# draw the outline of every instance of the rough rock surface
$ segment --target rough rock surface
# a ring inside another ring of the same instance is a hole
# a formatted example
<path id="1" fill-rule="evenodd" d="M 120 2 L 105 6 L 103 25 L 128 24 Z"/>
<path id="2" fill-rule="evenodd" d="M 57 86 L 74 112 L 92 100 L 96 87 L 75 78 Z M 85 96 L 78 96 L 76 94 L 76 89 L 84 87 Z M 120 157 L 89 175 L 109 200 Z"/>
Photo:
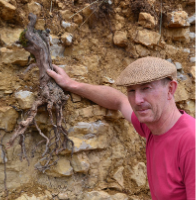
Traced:
<path id="1" fill-rule="evenodd" d="M 5 134 L 3 141 L 5 145 L 11 136 L 16 125 L 25 117 L 38 90 L 39 84 L 39 69 L 35 67 L 26 71 L 28 62 L 33 63 L 33 59 L 28 60 L 29 53 L 16 44 L 22 30 L 26 27 L 28 22 L 27 18 L 29 11 L 36 13 L 38 17 L 36 28 L 42 30 L 46 28 L 50 29 L 50 47 L 53 63 L 63 68 L 71 78 L 86 83 L 111 86 L 125 93 L 127 89 L 115 86 L 116 78 L 124 68 L 139 57 L 151 56 L 160 57 L 174 63 L 178 70 L 178 86 L 175 96 L 175 100 L 179 109 L 185 110 L 189 114 L 195 117 L 195 13 L 194 6 L 196 1 L 165 1 L 162 8 L 163 17 L 162 26 L 156 21 L 160 16 L 160 3 L 155 0 L 148 2 L 155 7 L 151 11 L 145 10 L 134 16 L 128 1 L 104 1 L 104 5 L 99 5 L 101 1 L 90 6 L 88 1 L 73 1 L 23 0 L 0 0 L 0 137 Z M 39 142 L 41 137 L 33 125 L 26 132 L 25 147 L 30 163 L 29 167 L 26 160 L 20 161 L 21 146 L 16 142 L 12 148 L 6 150 L 7 184 L 10 199 L 27 200 L 47 200 L 51 199 L 90 200 L 106 199 L 111 200 L 128 200 L 151 199 L 146 173 L 145 140 L 136 133 L 132 125 L 125 120 L 120 112 L 106 109 L 78 95 L 72 93 L 63 111 L 66 123 L 64 127 L 69 133 L 70 138 L 75 142 L 73 156 L 70 155 L 71 150 L 62 152 L 57 159 L 59 163 L 42 173 L 38 172 L 33 166 L 43 164 L 38 162 L 43 154 L 45 142 L 37 146 L 37 150 L 32 158 L 32 151 Z M 37 123 L 45 135 L 49 135 L 52 127 L 45 107 L 40 107 L 36 119 Z M 1 150 L 0 163 L 0 199 L 6 199 L 4 188 L 4 163 Z M 72 40 L 68 40 L 71 34 Z"/>

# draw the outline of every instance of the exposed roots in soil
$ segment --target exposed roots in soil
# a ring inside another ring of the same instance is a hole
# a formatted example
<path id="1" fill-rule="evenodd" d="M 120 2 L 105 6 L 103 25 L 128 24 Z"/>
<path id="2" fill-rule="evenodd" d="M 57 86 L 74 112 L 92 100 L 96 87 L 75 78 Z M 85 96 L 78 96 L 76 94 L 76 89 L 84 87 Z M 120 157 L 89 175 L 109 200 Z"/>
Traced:
<path id="1" fill-rule="evenodd" d="M 161 21 L 160 17 L 162 13 L 161 9 L 162 5 L 162 2 L 155 2 L 155 4 L 148 4 L 150 3 L 146 0 L 130 0 L 130 4 L 132 12 L 134 15 L 136 21 L 138 21 L 140 11 L 141 12 L 145 12 L 151 14 L 153 17 L 154 15 L 155 20 L 160 23 L 162 23 L 159 21 Z M 156 28 L 158 27 L 158 23 L 157 23 L 157 27 Z"/>
<path id="2" fill-rule="evenodd" d="M 42 31 L 34 29 L 37 17 L 34 14 L 30 13 L 28 17 L 30 21 L 26 29 L 22 32 L 20 36 L 19 43 L 29 52 L 34 56 L 36 60 L 36 64 L 39 68 L 40 76 L 39 75 L 40 85 L 37 99 L 28 113 L 26 120 L 20 122 L 18 126 L 15 129 L 13 135 L 9 141 L 8 145 L 12 146 L 17 137 L 20 137 L 19 143 L 21 146 L 21 155 L 20 159 L 25 158 L 29 165 L 29 160 L 27 156 L 25 144 L 25 133 L 28 128 L 33 123 L 43 139 L 36 146 L 33 150 L 32 155 L 34 155 L 38 145 L 45 143 L 45 150 L 40 161 L 46 160 L 45 161 L 44 165 L 35 166 L 39 171 L 43 172 L 51 166 L 58 162 L 57 160 L 53 161 L 53 156 L 54 154 L 58 155 L 62 151 L 66 149 L 71 145 L 71 150 L 72 154 L 74 145 L 73 141 L 68 138 L 68 134 L 62 124 L 63 118 L 63 107 L 66 103 L 68 99 L 68 95 L 66 95 L 60 87 L 47 75 L 46 70 L 49 69 L 53 70 L 51 56 L 50 58 L 49 39 L 49 30 Z M 47 106 L 47 109 L 52 127 L 53 133 L 54 131 L 53 137 L 51 136 L 47 137 L 41 130 L 38 126 L 36 122 L 35 117 L 37 113 L 38 107 L 43 105 Z M 56 112 L 55 120 L 53 120 L 53 114 L 52 110 Z"/>
<path id="3" fill-rule="evenodd" d="M 4 166 L 4 184 L 5 194 L 7 198 L 8 196 L 7 181 L 6 166 L 7 159 L 6 158 L 6 153 L 5 146 L 3 144 L 3 139 L 5 135 L 5 133 L 1 135 L 0 133 L 0 146 L 2 158 Z"/>

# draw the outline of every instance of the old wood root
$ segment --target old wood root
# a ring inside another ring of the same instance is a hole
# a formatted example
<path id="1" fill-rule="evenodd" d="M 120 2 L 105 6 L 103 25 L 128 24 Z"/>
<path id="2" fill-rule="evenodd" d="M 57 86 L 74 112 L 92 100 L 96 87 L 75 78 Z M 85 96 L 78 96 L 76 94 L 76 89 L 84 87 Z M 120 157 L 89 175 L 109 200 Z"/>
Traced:
<path id="1" fill-rule="evenodd" d="M 36 15 L 30 13 L 28 17 L 30 22 L 25 30 L 21 34 L 19 41 L 22 46 L 29 52 L 35 56 L 36 64 L 39 68 L 39 77 L 40 85 L 37 99 L 32 106 L 26 119 L 26 120 L 20 122 L 18 126 L 16 127 L 13 135 L 9 141 L 8 145 L 12 146 L 17 137 L 21 137 L 19 143 L 21 146 L 21 159 L 26 158 L 29 165 L 29 162 L 26 151 L 25 142 L 25 133 L 28 127 L 33 123 L 41 136 L 43 137 L 43 140 L 39 142 L 33 150 L 32 155 L 36 150 L 37 146 L 45 142 L 45 151 L 43 152 L 41 160 L 46 160 L 44 165 L 35 166 L 39 171 L 43 172 L 51 166 L 55 164 L 58 160 L 53 161 L 53 156 L 54 154 L 58 155 L 62 151 L 70 147 L 72 154 L 74 145 L 73 141 L 68 138 L 68 134 L 62 124 L 64 119 L 63 114 L 63 108 L 67 101 L 68 97 L 58 85 L 50 78 L 46 72 L 47 68 L 53 70 L 51 57 L 50 55 L 49 34 L 49 30 L 41 31 L 34 28 L 37 19 Z M 44 104 L 47 108 L 52 128 L 53 135 L 46 136 L 37 125 L 35 118 L 39 106 L 43 106 Z M 55 123 L 53 120 L 53 108 L 56 114 L 56 118 Z"/>

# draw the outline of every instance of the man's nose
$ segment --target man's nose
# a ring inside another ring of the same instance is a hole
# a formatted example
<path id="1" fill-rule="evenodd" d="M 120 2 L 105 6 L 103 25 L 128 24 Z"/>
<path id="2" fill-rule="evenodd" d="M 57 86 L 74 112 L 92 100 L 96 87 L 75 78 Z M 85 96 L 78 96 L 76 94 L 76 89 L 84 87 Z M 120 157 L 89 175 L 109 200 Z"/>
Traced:
<path id="1" fill-rule="evenodd" d="M 142 105 L 140 104 L 144 103 L 144 99 L 143 94 L 139 91 L 135 91 L 135 103 L 138 105 Z"/>

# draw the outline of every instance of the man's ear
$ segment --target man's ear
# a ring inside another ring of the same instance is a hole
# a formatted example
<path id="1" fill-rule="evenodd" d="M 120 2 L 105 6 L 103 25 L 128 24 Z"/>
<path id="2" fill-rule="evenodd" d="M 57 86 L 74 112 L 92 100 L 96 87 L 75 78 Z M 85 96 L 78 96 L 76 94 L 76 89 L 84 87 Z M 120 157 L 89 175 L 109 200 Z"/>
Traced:
<path id="1" fill-rule="evenodd" d="M 171 100 L 172 99 L 177 88 L 177 84 L 178 86 L 177 81 L 173 80 L 169 82 L 168 87 L 168 100 Z"/>

